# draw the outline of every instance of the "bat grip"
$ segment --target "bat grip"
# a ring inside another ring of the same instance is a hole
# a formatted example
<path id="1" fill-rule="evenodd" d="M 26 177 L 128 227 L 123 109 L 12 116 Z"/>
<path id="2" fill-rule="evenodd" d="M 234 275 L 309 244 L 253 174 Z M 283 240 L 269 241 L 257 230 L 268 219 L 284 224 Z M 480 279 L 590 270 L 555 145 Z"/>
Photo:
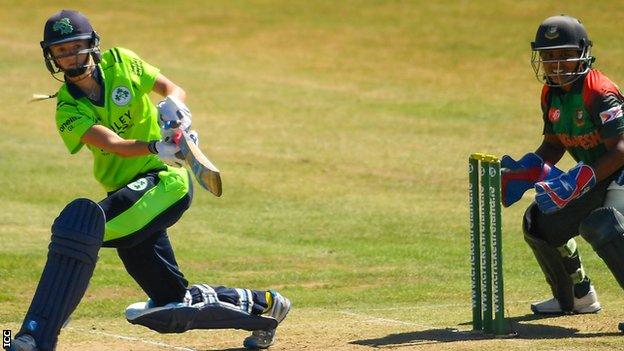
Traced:
<path id="1" fill-rule="evenodd" d="M 177 129 L 172 137 L 173 142 L 177 145 L 179 145 L 180 141 L 180 140 L 182 137 L 182 131 L 178 129 L 178 131 Z"/>

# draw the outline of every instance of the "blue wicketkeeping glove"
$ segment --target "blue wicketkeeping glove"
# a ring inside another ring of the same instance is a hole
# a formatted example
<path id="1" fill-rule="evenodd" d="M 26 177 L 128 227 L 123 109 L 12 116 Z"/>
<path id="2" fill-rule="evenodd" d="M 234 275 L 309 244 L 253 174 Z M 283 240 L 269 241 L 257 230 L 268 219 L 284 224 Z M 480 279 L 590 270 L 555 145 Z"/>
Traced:
<path id="1" fill-rule="evenodd" d="M 520 200 L 523 195 L 527 190 L 532 188 L 536 182 L 557 177 L 563 173 L 562 171 L 553 166 L 546 164 L 536 153 L 526 153 L 520 160 L 516 161 L 508 155 L 504 155 L 501 160 L 502 176 L 501 182 L 502 190 L 502 203 L 505 208 Z"/>
<path id="2" fill-rule="evenodd" d="M 539 182 L 535 184 L 536 195 L 535 199 L 538 206 L 542 212 L 547 214 L 555 212 L 566 206 L 568 203 L 584 194 L 592 188 L 596 183 L 596 179 L 595 174 L 592 168 L 581 162 L 565 173 L 556 178 Z"/>

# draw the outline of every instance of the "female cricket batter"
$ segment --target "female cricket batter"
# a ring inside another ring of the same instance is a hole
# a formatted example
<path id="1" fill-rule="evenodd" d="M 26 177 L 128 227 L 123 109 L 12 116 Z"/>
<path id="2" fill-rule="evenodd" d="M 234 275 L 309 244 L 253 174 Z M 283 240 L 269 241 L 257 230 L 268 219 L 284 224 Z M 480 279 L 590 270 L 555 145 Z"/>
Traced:
<path id="1" fill-rule="evenodd" d="M 192 184 L 185 168 L 170 166 L 182 164 L 175 156 L 180 148 L 169 139 L 174 131 L 163 127 L 170 124 L 189 131 L 191 124 L 191 113 L 184 103 L 186 92 L 128 49 L 114 48 L 101 53 L 98 36 L 85 16 L 76 11 L 62 10 L 47 20 L 41 45 L 47 69 L 63 83 L 57 94 L 56 123 L 60 135 L 69 152 L 75 154 L 85 145 L 94 157 L 94 176 L 107 192 L 107 197 L 97 204 L 87 199 L 78 199 L 68 204 L 53 224 L 48 259 L 35 294 L 20 331 L 12 343 L 12 350 L 54 350 L 60 330 L 83 296 L 94 269 L 100 247 L 115 247 L 127 271 L 150 298 L 147 302 L 133 304 L 126 309 L 126 317 L 131 323 L 143 325 L 163 333 L 180 332 L 190 329 L 236 328 L 254 331 L 243 343 L 248 348 L 266 348 L 272 344 L 277 324 L 285 318 L 291 303 L 277 292 L 216 287 L 200 284 L 188 287 L 188 283 L 178 266 L 166 229 L 176 223 L 190 205 L 192 197 Z M 156 107 L 151 103 L 149 95 L 153 91 L 165 98 Z"/>
<path id="2" fill-rule="evenodd" d="M 525 154 L 518 162 L 507 156 L 503 156 L 503 205 L 509 206 L 518 200 L 527 189 L 534 187 L 536 191 L 535 200 L 526 211 L 523 222 L 525 237 L 546 277 L 553 294 L 553 298 L 532 304 L 531 308 L 535 314 L 594 313 L 601 309 L 596 293 L 583 268 L 574 237 L 579 234 L 589 242 L 611 271 L 620 285 L 624 287 L 624 142 L 623 97 L 618 87 L 599 71 L 591 67 L 595 59 L 591 54 L 592 44 L 584 27 L 576 18 L 562 15 L 548 18 L 541 23 L 531 46 L 533 51 L 532 62 L 536 75 L 544 84 L 541 96 L 544 140 L 534 153 Z M 554 167 L 566 151 L 578 163 L 565 174 Z"/>

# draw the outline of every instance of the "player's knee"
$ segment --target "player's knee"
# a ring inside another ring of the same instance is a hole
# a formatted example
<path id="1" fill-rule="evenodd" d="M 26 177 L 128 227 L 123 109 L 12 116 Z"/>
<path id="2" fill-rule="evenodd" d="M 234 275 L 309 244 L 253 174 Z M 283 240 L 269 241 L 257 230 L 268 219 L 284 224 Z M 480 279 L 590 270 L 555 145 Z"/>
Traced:
<path id="1" fill-rule="evenodd" d="M 541 245 L 545 243 L 550 246 L 555 247 L 553 242 L 559 242 L 556 235 L 550 227 L 550 229 L 541 227 L 539 230 L 536 224 L 541 213 L 540 209 L 534 201 L 526 210 L 523 217 L 522 227 L 525 241 L 531 246 L 535 244 Z M 561 246 L 564 247 L 571 242 L 568 241 Z M 565 256 L 562 252 L 562 257 L 566 257 Z M 544 218 L 539 220 L 544 221 Z M 575 244 L 575 243 L 572 239 L 572 243 Z"/>
<path id="2" fill-rule="evenodd" d="M 532 203 L 526 210 L 524 214 L 523 219 L 522 227 L 524 235 L 525 241 L 530 244 L 532 240 L 536 238 L 540 238 L 538 234 L 535 231 L 533 226 L 535 215 L 535 211 L 538 210 L 536 203 Z"/>
<path id="3" fill-rule="evenodd" d="M 595 250 L 612 241 L 616 238 L 624 235 L 624 216 L 616 209 L 612 207 L 602 207 L 591 212 L 579 225 L 579 232 L 583 238 L 589 242 Z"/>
<path id="4" fill-rule="evenodd" d="M 93 201 L 86 199 L 76 199 L 68 204 L 61 212 L 52 225 L 52 235 L 50 247 L 50 251 L 88 263 L 95 264 L 98 252 L 102 244 L 105 227 L 105 216 L 101 207 Z"/>

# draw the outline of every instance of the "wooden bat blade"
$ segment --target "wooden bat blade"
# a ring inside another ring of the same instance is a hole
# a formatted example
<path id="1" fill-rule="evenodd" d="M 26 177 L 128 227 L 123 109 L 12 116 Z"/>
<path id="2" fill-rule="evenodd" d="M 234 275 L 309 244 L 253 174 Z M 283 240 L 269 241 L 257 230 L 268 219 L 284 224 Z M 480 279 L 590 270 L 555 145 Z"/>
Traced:
<path id="1" fill-rule="evenodd" d="M 222 195 L 222 185 L 219 170 L 203 153 L 190 137 L 188 133 L 183 131 L 179 140 L 179 144 L 181 151 L 197 182 L 204 188 L 213 194 L 218 197 Z"/>

